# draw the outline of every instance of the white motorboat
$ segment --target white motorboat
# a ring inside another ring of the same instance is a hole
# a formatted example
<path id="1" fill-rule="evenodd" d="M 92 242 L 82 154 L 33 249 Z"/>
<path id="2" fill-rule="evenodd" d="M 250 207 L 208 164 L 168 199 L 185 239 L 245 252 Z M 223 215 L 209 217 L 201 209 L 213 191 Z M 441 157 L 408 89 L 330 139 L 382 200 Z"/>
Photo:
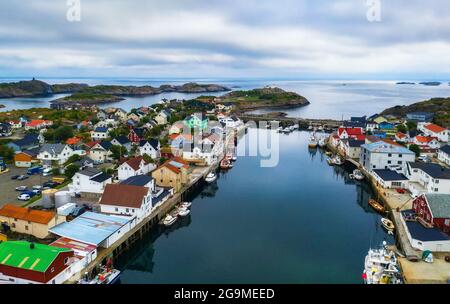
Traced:
<path id="1" fill-rule="evenodd" d="M 181 207 L 186 208 L 190 208 L 192 205 L 192 203 L 190 202 L 183 202 L 182 204 L 181 202 Z"/>
<path id="2" fill-rule="evenodd" d="M 293 125 L 289 127 L 289 128 L 291 132 L 295 130 L 295 127 Z"/>
<path id="3" fill-rule="evenodd" d="M 297 130 L 299 129 L 299 124 L 294 124 L 293 127 L 296 131 Z"/>
<path id="4" fill-rule="evenodd" d="M 209 173 L 206 177 L 205 180 L 207 183 L 211 183 L 215 181 L 217 179 L 217 175 L 213 172 Z"/>
<path id="5" fill-rule="evenodd" d="M 178 218 L 171 215 L 169 213 L 165 218 L 163 222 L 164 226 L 168 227 L 169 226 L 173 225 L 176 221 L 177 219 Z"/>
<path id="6" fill-rule="evenodd" d="M 188 208 L 180 207 L 178 211 L 178 215 L 181 217 L 184 217 L 190 214 L 190 210 Z"/>
<path id="7" fill-rule="evenodd" d="M 333 158 L 333 161 L 334 165 L 340 166 L 344 164 L 344 161 L 338 156 L 337 156 Z"/>
<path id="8" fill-rule="evenodd" d="M 119 270 L 115 269 L 103 268 L 101 273 L 97 275 L 91 280 L 82 279 L 77 283 L 80 284 L 115 284 L 119 282 L 121 273 Z"/>
<path id="9" fill-rule="evenodd" d="M 400 270 L 397 263 L 397 259 L 394 252 L 387 249 L 386 242 L 383 242 L 383 246 L 379 249 L 370 249 L 365 259 L 364 270 L 362 276 L 366 284 L 401 284 L 402 280 Z"/>
<path id="10" fill-rule="evenodd" d="M 353 172 L 353 178 L 360 181 L 361 180 L 363 180 L 365 178 L 363 174 L 359 169 L 355 169 Z"/>
<path id="11" fill-rule="evenodd" d="M 381 222 L 383 227 L 387 230 L 391 232 L 395 229 L 395 227 L 394 223 L 390 220 L 386 218 L 381 218 Z"/>
<path id="12" fill-rule="evenodd" d="M 277 130 L 277 132 L 281 133 L 282 131 L 283 133 L 283 127 L 278 127 Z"/>
<path id="13" fill-rule="evenodd" d="M 283 129 L 283 132 L 286 133 L 290 133 L 291 131 L 289 127 L 287 127 Z"/>
<path id="14" fill-rule="evenodd" d="M 321 137 L 318 142 L 319 147 L 323 148 L 324 147 L 326 146 L 326 139 L 325 137 Z"/>

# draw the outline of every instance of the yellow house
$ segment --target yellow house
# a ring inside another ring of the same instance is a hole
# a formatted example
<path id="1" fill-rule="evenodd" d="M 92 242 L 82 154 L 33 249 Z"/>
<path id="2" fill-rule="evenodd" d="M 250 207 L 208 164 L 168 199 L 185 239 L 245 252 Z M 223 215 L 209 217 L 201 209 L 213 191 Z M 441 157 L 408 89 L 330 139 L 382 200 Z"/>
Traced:
<path id="1" fill-rule="evenodd" d="M 180 158 L 173 158 L 175 159 L 169 160 L 159 167 L 152 172 L 152 177 L 154 178 L 157 185 L 163 187 L 170 187 L 174 189 L 174 193 L 180 191 L 184 184 L 188 183 L 188 172 L 189 166 L 187 162 Z"/>
<path id="2" fill-rule="evenodd" d="M 5 204 L 0 210 L 0 223 L 5 224 L 13 231 L 24 234 L 32 235 L 40 239 L 46 238 L 49 234 L 49 229 L 54 226 L 66 221 L 65 216 L 59 216 L 53 212 L 47 211 L 34 210 L 17 206 L 10 204 Z"/>

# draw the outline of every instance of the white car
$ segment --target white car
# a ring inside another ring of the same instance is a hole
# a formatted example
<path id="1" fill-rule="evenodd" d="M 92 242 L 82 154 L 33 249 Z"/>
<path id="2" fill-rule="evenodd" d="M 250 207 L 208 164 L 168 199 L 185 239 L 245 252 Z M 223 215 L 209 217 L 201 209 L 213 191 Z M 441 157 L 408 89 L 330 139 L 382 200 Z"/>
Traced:
<path id="1" fill-rule="evenodd" d="M 42 190 L 43 187 L 40 185 L 35 185 L 31 188 L 34 190 Z"/>
<path id="2" fill-rule="evenodd" d="M 18 186 L 20 187 L 16 187 L 15 190 L 18 191 L 26 191 L 27 190 L 27 186 Z"/>
<path id="3" fill-rule="evenodd" d="M 42 175 L 44 176 L 48 176 L 52 174 L 52 168 L 46 168 L 42 171 Z"/>
<path id="4" fill-rule="evenodd" d="M 29 199 L 31 198 L 30 195 L 26 194 L 22 194 L 18 196 L 18 200 L 25 201 L 31 200 Z"/>

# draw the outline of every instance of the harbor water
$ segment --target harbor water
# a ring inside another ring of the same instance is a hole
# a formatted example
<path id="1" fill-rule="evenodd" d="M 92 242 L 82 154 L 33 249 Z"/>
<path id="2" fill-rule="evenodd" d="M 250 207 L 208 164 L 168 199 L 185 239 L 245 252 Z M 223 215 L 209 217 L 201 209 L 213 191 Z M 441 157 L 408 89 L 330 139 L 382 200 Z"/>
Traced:
<path id="1" fill-rule="evenodd" d="M 361 277 L 365 256 L 369 248 L 379 245 L 383 240 L 393 244 L 393 238 L 384 231 L 380 224 L 380 216 L 374 212 L 367 203 L 372 194 L 369 184 L 349 179 L 352 167 L 332 167 L 327 164 L 325 154 L 319 149 L 310 150 L 307 146 L 309 132 L 297 131 L 290 134 L 280 135 L 280 150 L 279 165 L 269 168 L 260 168 L 260 157 L 239 157 L 233 169 L 220 175 L 216 183 L 203 186 L 193 197 L 190 216 L 179 221 L 169 228 L 159 227 L 122 256 L 115 265 L 123 271 L 121 283 L 362 283 Z M 238 144 L 242 145 L 246 143 L 242 138 Z M 259 132 L 275 132 L 269 130 Z"/>

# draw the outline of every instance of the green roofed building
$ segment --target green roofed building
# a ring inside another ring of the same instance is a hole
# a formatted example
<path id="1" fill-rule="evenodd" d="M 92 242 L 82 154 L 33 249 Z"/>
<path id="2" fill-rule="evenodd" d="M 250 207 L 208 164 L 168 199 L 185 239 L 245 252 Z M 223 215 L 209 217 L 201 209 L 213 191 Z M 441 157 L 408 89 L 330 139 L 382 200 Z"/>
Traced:
<path id="1" fill-rule="evenodd" d="M 70 249 L 56 247 L 40 244 L 32 243 L 25 241 L 7 241 L 0 243 L 0 281 L 8 281 L 14 283 L 24 284 L 33 283 L 49 283 L 58 284 L 62 283 L 70 277 L 69 272 L 65 270 L 70 266 L 71 259 L 75 253 Z"/>
<path id="2" fill-rule="evenodd" d="M 208 126 L 208 119 L 206 118 L 204 118 L 203 114 L 199 113 L 196 113 L 186 118 L 185 121 L 186 125 L 190 128 L 197 128 L 201 130 L 203 130 L 207 128 Z"/>

